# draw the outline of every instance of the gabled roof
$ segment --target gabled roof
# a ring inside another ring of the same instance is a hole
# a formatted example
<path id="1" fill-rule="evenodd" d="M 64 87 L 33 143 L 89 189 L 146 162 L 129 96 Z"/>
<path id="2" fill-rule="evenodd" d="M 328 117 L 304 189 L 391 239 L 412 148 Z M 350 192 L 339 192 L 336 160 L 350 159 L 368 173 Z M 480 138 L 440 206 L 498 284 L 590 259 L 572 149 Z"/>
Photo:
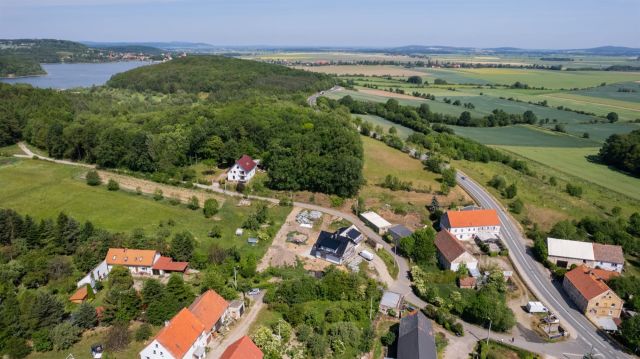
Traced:
<path id="1" fill-rule="evenodd" d="M 397 355 L 397 359 L 437 359 L 437 355 L 435 343 L 434 332 L 430 321 L 420 310 L 414 314 L 409 315 L 401 319 L 399 327 L 399 333 Z"/>
<path id="2" fill-rule="evenodd" d="M 189 309 L 198 320 L 204 325 L 207 330 L 210 330 L 222 316 L 229 305 L 227 301 L 217 293 L 210 289 L 195 299 L 193 303 L 189 307 Z"/>
<path id="3" fill-rule="evenodd" d="M 245 172 L 249 172 L 255 168 L 257 164 L 256 163 L 251 157 L 245 154 L 241 158 L 236 161 L 236 164 L 242 168 Z"/>
<path id="4" fill-rule="evenodd" d="M 321 230 L 318 239 L 316 243 L 316 247 L 319 248 L 323 247 L 330 250 L 334 251 L 336 256 L 339 258 L 342 258 L 351 241 L 348 237 L 336 235 L 341 232 L 332 233 Z"/>
<path id="5" fill-rule="evenodd" d="M 547 239 L 548 255 L 551 256 L 563 257 L 587 260 L 594 260 L 594 252 L 592 243 L 579 241 L 560 239 L 548 237 Z"/>
<path id="6" fill-rule="evenodd" d="M 355 242 L 358 242 L 358 239 L 361 239 L 362 234 L 355 225 L 351 225 L 350 227 L 343 227 L 337 230 L 338 235 L 344 237 L 345 237 Z"/>
<path id="7" fill-rule="evenodd" d="M 176 358 L 181 358 L 186 354 L 193 344 L 205 329 L 204 325 L 200 322 L 196 316 L 187 309 L 184 308 L 171 319 L 167 325 L 160 330 L 155 339 L 161 344 Z"/>
<path id="8" fill-rule="evenodd" d="M 570 271 L 565 274 L 565 280 L 567 280 L 575 287 L 582 297 L 588 301 L 599 295 L 611 290 L 602 279 L 592 272 L 591 269 L 585 266 L 580 266 Z"/>
<path id="9" fill-rule="evenodd" d="M 153 250 L 145 250 L 121 248 L 110 248 L 105 259 L 107 264 L 110 265 L 137 266 L 147 266 L 149 267 L 153 265 L 157 251 Z"/>
<path id="10" fill-rule="evenodd" d="M 69 297 L 69 300 L 73 302 L 76 301 L 82 301 L 88 298 L 88 284 L 86 285 L 81 286 L 83 287 L 78 288 L 76 292 Z"/>
<path id="11" fill-rule="evenodd" d="M 227 347 L 220 359 L 263 359 L 263 354 L 261 351 L 253 342 L 249 337 L 245 335 L 241 338 Z"/>
<path id="12" fill-rule="evenodd" d="M 461 277 L 458 281 L 459 286 L 462 287 L 474 287 L 476 284 L 476 280 L 474 277 L 470 276 L 462 278 Z"/>
<path id="13" fill-rule="evenodd" d="M 187 262 L 175 262 L 171 259 L 173 258 L 161 256 L 153 265 L 152 269 L 159 270 L 178 272 L 185 272 L 189 263 Z"/>
<path id="14" fill-rule="evenodd" d="M 449 225 L 453 228 L 478 227 L 483 226 L 497 226 L 501 224 L 496 211 L 492 209 L 475 209 L 473 210 L 451 211 L 446 212 L 444 216 L 447 216 Z"/>
<path id="15" fill-rule="evenodd" d="M 617 245 L 611 245 L 605 244 L 593 243 L 593 247 L 594 259 L 597 261 L 612 263 L 620 264 L 624 264 L 624 257 L 622 247 Z"/>
<path id="16" fill-rule="evenodd" d="M 463 246 L 448 230 L 442 230 L 437 233 L 434 243 L 436 247 L 441 254 L 448 262 L 452 262 L 466 252 Z"/>
<path id="17" fill-rule="evenodd" d="M 399 224 L 393 226 L 388 229 L 388 232 L 392 233 L 401 238 L 404 238 L 413 235 L 413 231 L 403 225 Z"/>

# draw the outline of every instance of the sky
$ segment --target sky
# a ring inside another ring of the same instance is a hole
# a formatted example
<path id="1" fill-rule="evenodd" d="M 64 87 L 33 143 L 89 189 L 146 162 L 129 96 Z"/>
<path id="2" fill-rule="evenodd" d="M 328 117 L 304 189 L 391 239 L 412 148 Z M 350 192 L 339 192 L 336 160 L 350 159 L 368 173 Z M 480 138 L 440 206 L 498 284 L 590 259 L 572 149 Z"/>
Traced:
<path id="1" fill-rule="evenodd" d="M 583 48 L 607 45 L 640 47 L 640 0 L 439 0 L 151 0 L 0 0 L 0 38 L 53 38 L 80 41 L 130 42 L 155 41 L 178 41 L 201 42 L 224 46 L 266 45 L 283 46 L 336 46 L 387 47 L 409 45 L 426 45 L 488 47 L 513 47 L 542 49 Z"/>

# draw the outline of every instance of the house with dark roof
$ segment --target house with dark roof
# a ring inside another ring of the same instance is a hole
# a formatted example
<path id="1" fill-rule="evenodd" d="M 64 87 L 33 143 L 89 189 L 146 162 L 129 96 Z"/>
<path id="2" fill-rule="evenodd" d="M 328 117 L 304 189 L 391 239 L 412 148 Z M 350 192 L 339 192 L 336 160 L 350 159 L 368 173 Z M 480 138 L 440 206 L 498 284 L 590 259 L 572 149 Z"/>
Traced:
<path id="1" fill-rule="evenodd" d="M 312 252 L 316 257 L 324 259 L 332 263 L 340 265 L 347 259 L 355 255 L 359 243 L 363 241 L 364 237 L 360 231 L 353 224 L 352 226 L 340 228 L 336 232 L 332 233 L 324 231 L 321 231 Z"/>
<path id="2" fill-rule="evenodd" d="M 396 242 L 404 238 L 411 236 L 413 233 L 410 229 L 403 225 L 399 224 L 398 224 L 388 228 L 387 233 L 391 236 L 394 241 L 395 242 Z"/>
<path id="3" fill-rule="evenodd" d="M 431 322 L 420 310 L 415 313 L 408 315 L 401 319 L 399 327 L 397 359 L 437 359 L 437 354 L 435 342 L 435 334 Z"/>
<path id="4" fill-rule="evenodd" d="M 565 274 L 563 282 L 563 288 L 568 295 L 580 310 L 596 323 L 597 318 L 606 317 L 619 319 L 624 301 L 605 283 L 604 279 L 599 276 L 597 271 L 585 266 L 579 266 L 570 271 Z"/>
<path id="5" fill-rule="evenodd" d="M 469 270 L 473 270 L 477 268 L 478 263 L 477 259 L 466 250 L 460 241 L 447 230 L 441 230 L 436 236 L 434 243 L 436 247 L 437 251 L 438 260 L 440 264 L 444 269 L 448 269 L 453 271 L 457 271 L 459 266 L 464 263 Z"/>
<path id="6" fill-rule="evenodd" d="M 227 174 L 227 180 L 235 182 L 240 182 L 245 183 L 251 180 L 251 178 L 255 175 L 258 163 L 249 156 L 245 154 L 239 159 L 235 163 L 232 167 Z"/>
<path id="7" fill-rule="evenodd" d="M 621 246 L 563 239 L 551 238 L 547 238 L 548 260 L 553 263 L 562 268 L 568 268 L 574 265 L 585 265 L 591 268 L 598 268 L 609 271 L 621 273 L 624 266 L 624 254 Z"/>
<path id="8" fill-rule="evenodd" d="M 452 234 L 458 239 L 463 241 L 470 240 L 479 235 L 487 236 L 497 238 L 499 234 L 501 225 L 496 211 L 492 209 L 480 209 L 471 208 L 463 210 L 447 211 L 442 217 L 440 223 L 440 228 L 448 230 Z"/>

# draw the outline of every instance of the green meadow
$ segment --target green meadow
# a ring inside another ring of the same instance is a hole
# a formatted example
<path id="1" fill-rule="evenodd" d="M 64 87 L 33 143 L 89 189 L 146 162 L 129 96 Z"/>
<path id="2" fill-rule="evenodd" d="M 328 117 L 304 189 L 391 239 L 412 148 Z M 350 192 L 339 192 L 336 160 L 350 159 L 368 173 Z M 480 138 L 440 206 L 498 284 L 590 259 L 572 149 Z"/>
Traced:
<path id="1" fill-rule="evenodd" d="M 141 228 L 151 235 L 161 228 L 174 232 L 189 230 L 203 247 L 214 241 L 224 247 L 236 246 L 242 250 L 252 252 L 261 256 L 270 244 L 262 242 L 255 247 L 249 246 L 246 242 L 248 234 L 238 237 L 234 235 L 235 229 L 241 226 L 247 216 L 255 210 L 256 202 L 250 207 L 237 207 L 237 199 L 227 198 L 222 206 L 218 215 L 211 219 L 206 219 L 201 210 L 190 210 L 184 205 L 171 205 L 167 200 L 155 201 L 151 197 L 123 191 L 111 192 L 104 185 L 95 187 L 88 186 L 80 177 L 87 170 L 78 167 L 62 165 L 36 160 L 19 160 L 5 157 L 0 164 L 0 203 L 2 208 L 10 208 L 24 214 L 28 214 L 38 218 L 55 218 L 61 210 L 79 221 L 90 220 L 98 227 L 115 232 L 129 232 L 134 229 Z M 291 208 L 275 206 L 268 211 L 277 229 L 282 223 Z M 222 228 L 222 239 L 214 240 L 206 235 L 215 224 Z"/>
<path id="2" fill-rule="evenodd" d="M 454 129 L 456 134 L 473 139 L 481 143 L 489 145 L 516 146 L 547 147 L 562 147 L 566 148 L 575 147 L 595 147 L 601 145 L 590 139 L 584 139 L 574 136 L 558 132 L 555 132 L 533 126 L 525 125 L 515 125 L 517 126 L 493 127 L 488 127 L 484 128 L 478 127 L 471 127 L 449 126 Z"/>

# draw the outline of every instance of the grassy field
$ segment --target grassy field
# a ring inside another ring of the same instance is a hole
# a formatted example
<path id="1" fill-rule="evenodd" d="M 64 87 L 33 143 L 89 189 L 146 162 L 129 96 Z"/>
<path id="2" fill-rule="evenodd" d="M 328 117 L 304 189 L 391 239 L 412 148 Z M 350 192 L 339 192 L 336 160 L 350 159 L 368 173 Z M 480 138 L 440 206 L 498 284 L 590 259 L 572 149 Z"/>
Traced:
<path id="1" fill-rule="evenodd" d="M 295 68 L 301 69 L 313 72 L 317 72 L 335 75 L 353 75 L 376 76 L 407 77 L 414 75 L 423 75 L 420 71 L 399 66 L 387 65 L 374 66 L 364 65 L 329 65 L 327 66 L 292 66 Z"/>
<path id="2" fill-rule="evenodd" d="M 542 147 L 500 146 L 504 149 L 540 163 L 562 172 L 582 178 L 609 189 L 639 200 L 640 200 L 640 178 L 633 177 L 610 169 L 606 166 L 594 163 L 587 160 L 587 156 L 597 155 L 599 148 L 564 148 Z"/>
<path id="3" fill-rule="evenodd" d="M 585 139 L 558 132 L 555 132 L 533 126 L 525 125 L 515 125 L 517 126 L 493 127 L 471 127 L 449 126 L 459 135 L 470 138 L 481 143 L 489 145 L 523 146 L 548 147 L 593 147 L 600 146 L 600 143 L 590 139 Z"/>
<path id="4" fill-rule="evenodd" d="M 252 252 L 261 257 L 269 244 L 261 243 L 254 247 L 250 246 L 246 243 L 246 236 L 238 237 L 234 236 L 235 229 L 241 226 L 247 215 L 254 211 L 255 203 L 250 207 L 237 207 L 237 199 L 227 199 L 217 216 L 212 219 L 205 219 L 201 210 L 192 211 L 183 205 L 170 205 L 167 200 L 155 201 L 149 197 L 121 191 L 115 192 L 108 191 L 105 186 L 91 187 L 79 178 L 85 170 L 77 167 L 54 164 L 45 161 L 29 160 L 16 160 L 12 163 L 0 165 L 0 177 L 2 181 L 0 188 L 0 203 L 3 208 L 12 208 L 24 214 L 29 214 L 37 218 L 55 218 L 61 210 L 80 221 L 90 220 L 97 226 L 115 232 L 127 232 L 137 228 L 142 228 L 150 235 L 161 227 L 175 232 L 185 230 L 190 231 L 203 246 L 214 241 L 206 235 L 215 223 L 222 228 L 223 238 L 216 241 L 225 247 L 238 246 L 242 251 Z M 277 229 L 282 224 L 290 209 L 286 207 L 272 207 L 269 212 Z M 170 220 L 176 223 L 172 227 L 166 223 Z"/>
<path id="5" fill-rule="evenodd" d="M 52 351 L 40 353 L 34 352 L 29 355 L 26 359 L 63 359 L 68 357 L 71 353 L 75 359 L 88 359 L 92 358 L 91 353 L 91 346 L 99 343 L 104 344 L 105 342 L 106 328 L 98 328 L 97 330 L 89 333 L 85 333 L 80 341 L 67 350 L 61 351 Z M 102 356 L 111 359 L 127 359 L 139 357 L 139 353 L 149 342 L 138 342 L 133 339 L 126 349 L 118 352 L 107 352 Z M 159 331 L 160 327 L 152 327 L 152 337 Z M 133 324 L 130 329 L 132 332 L 131 337 L 133 337 L 133 332 L 139 325 Z"/>
<path id="6" fill-rule="evenodd" d="M 353 115 L 353 117 L 359 117 L 363 120 L 373 124 L 374 126 L 379 125 L 383 128 L 386 134 L 388 132 L 389 128 L 394 127 L 396 128 L 398 136 L 403 139 L 406 139 L 409 135 L 413 133 L 414 131 L 406 127 L 396 124 L 381 117 L 373 115 Z"/>

